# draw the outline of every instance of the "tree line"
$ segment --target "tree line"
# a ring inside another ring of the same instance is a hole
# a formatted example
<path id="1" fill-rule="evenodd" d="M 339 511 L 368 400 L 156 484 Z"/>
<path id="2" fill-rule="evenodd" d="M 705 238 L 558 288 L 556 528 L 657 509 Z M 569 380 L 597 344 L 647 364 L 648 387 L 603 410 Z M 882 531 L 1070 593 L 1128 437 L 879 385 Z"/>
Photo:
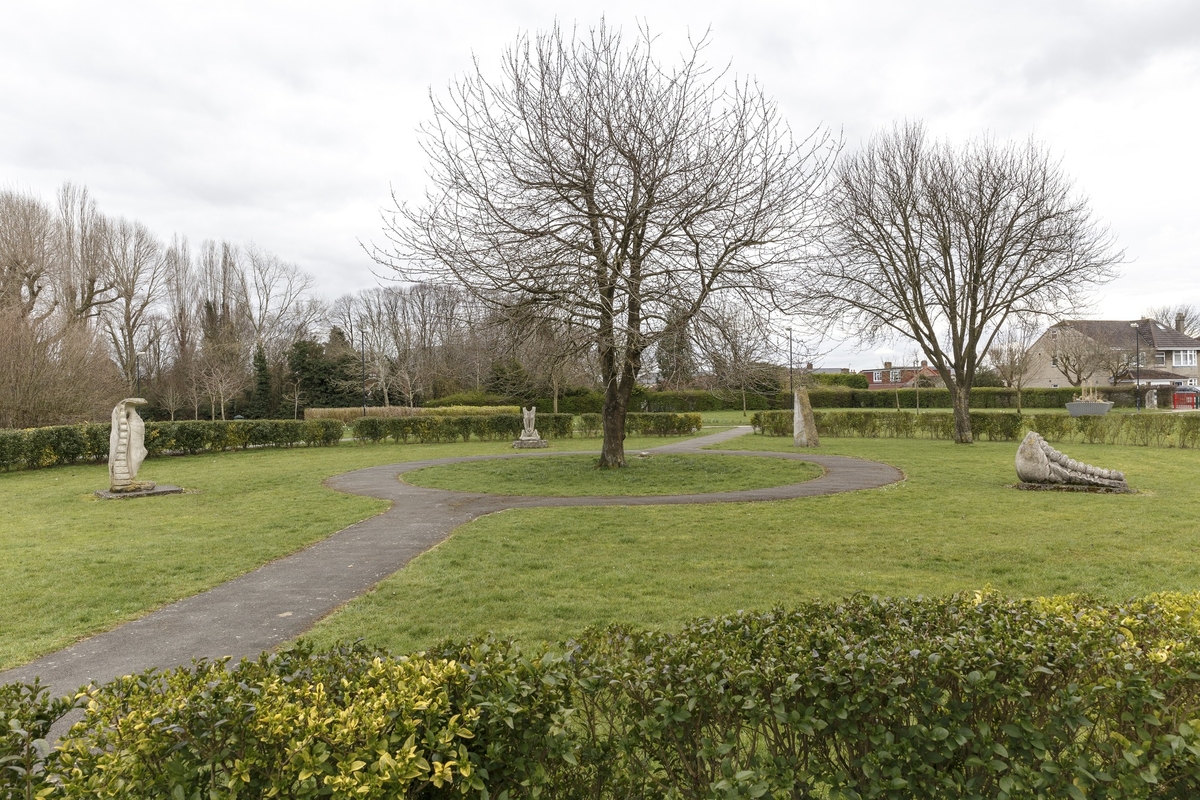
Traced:
<path id="1" fill-rule="evenodd" d="M 150 400 L 147 416 L 164 419 L 295 418 L 308 406 L 410 405 L 461 392 L 520 398 L 551 397 L 554 404 L 565 391 L 598 388 L 596 354 L 569 321 L 529 323 L 518 315 L 503 313 L 461 288 L 421 282 L 381 286 L 329 300 L 317 294 L 313 278 L 295 265 L 253 244 L 206 240 L 194 246 L 183 234 L 162 238 L 140 222 L 102 213 L 87 188 L 67 182 L 50 201 L 27 192 L 0 190 L 0 428 L 17 428 L 105 419 L 118 398 L 140 394 Z M 668 387 L 732 386 L 741 391 L 778 390 L 778 366 L 757 321 L 732 311 L 709 313 L 709 325 L 677 325 L 672 338 L 654 353 Z"/>

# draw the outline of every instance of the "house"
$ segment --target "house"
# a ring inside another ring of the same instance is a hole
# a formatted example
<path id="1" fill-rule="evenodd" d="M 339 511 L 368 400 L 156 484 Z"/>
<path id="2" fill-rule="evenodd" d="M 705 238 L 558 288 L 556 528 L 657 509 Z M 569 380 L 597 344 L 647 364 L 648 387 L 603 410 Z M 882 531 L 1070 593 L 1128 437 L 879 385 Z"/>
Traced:
<path id="1" fill-rule="evenodd" d="M 1200 340 L 1183 333 L 1184 318 L 1178 315 L 1174 328 L 1152 319 L 1129 320 L 1066 320 L 1051 326 L 1031 347 L 1029 353 L 1030 367 L 1023 382 L 1023 386 L 1049 388 L 1085 385 L 1129 386 L 1138 383 L 1144 386 L 1195 386 L 1200 384 L 1200 368 L 1197 363 Z"/>
<path id="2" fill-rule="evenodd" d="M 872 390 L 892 390 L 906 388 L 913 388 L 920 379 L 920 386 L 941 386 L 942 382 L 936 370 L 928 365 L 928 361 L 922 360 L 919 366 L 896 366 L 891 362 L 884 362 L 883 367 L 859 371 L 868 380 L 868 388 Z"/>

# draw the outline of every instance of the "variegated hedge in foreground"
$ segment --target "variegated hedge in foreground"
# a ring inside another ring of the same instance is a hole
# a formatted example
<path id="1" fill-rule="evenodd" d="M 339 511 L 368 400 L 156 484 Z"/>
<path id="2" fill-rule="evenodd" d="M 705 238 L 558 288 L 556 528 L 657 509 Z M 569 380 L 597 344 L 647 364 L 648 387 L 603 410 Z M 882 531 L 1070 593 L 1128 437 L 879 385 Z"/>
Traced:
<path id="1" fill-rule="evenodd" d="M 785 610 L 698 620 L 675 634 L 608 628 L 546 651 L 525 654 L 514 644 L 486 638 L 400 659 L 358 646 L 313 653 L 304 646 L 235 666 L 207 663 L 167 673 L 150 673 L 87 689 L 77 699 L 85 714 L 55 750 L 37 741 L 72 703 L 52 703 L 33 686 L 0 688 L 0 796 L 107 797 L 468 797 L 629 798 L 633 797 L 1028 798 L 1187 798 L 1200 793 L 1200 595 L 1158 595 L 1115 606 L 1075 597 L 1018 601 L 980 592 L 941 598 L 890 600 L 860 596 Z"/>

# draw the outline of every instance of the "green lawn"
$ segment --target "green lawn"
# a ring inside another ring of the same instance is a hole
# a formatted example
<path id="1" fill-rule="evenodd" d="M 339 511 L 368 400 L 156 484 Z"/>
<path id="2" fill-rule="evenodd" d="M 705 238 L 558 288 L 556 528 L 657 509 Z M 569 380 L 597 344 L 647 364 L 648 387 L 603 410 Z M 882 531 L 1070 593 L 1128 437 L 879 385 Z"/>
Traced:
<path id="1" fill-rule="evenodd" d="M 148 460 L 138 477 L 183 486 L 193 493 L 136 500 L 98 501 L 91 492 L 108 487 L 105 465 L 79 466 L 0 474 L 0 593 L 5 607 L 0 619 L 0 669 L 11 667 L 215 585 L 303 547 L 386 508 L 384 501 L 346 495 L 321 487 L 324 478 L 357 468 L 402 461 L 458 455 L 513 452 L 508 442 L 451 445 L 360 445 L 348 442 L 332 448 L 271 449 Z M 599 449 L 599 439 L 552 441 L 552 449 Z M 663 438 L 629 439 L 631 451 L 664 443 Z"/>
<path id="2" fill-rule="evenodd" d="M 1200 591 L 1200 451 L 1075 444 L 1061 446 L 1073 458 L 1125 471 L 1139 495 L 1105 495 L 1020 492 L 1013 489 L 1015 443 L 979 443 L 968 447 L 932 440 L 825 439 L 818 452 L 877 459 L 901 467 L 908 480 L 890 487 L 833 496 L 751 504 L 510 510 L 481 519 L 461 528 L 446 542 L 318 626 L 310 637 L 320 643 L 361 638 L 403 652 L 427 646 L 444 637 L 462 637 L 490 630 L 532 642 L 566 638 L 588 626 L 617 621 L 668 629 L 689 618 L 863 592 L 907 596 L 991 587 L 1015 597 L 1083 592 L 1114 600 L 1161 590 Z M 790 440 L 746 435 L 724 446 L 733 449 L 791 450 Z"/>
<path id="3" fill-rule="evenodd" d="M 654 455 L 640 459 L 630 449 L 625 470 L 598 470 L 592 456 L 576 456 L 471 462 L 430 467 L 405 474 L 403 480 L 417 486 L 505 495 L 562 496 L 640 496 L 703 493 L 762 488 L 803 482 L 822 475 L 820 468 L 808 463 L 767 458 L 734 457 L 714 455 Z"/>

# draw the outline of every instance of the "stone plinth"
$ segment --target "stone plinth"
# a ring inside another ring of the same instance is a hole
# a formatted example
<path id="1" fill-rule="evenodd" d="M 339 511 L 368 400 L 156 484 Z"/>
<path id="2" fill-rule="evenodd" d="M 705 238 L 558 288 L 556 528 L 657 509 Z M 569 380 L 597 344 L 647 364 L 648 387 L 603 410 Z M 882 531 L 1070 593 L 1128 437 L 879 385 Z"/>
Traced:
<path id="1" fill-rule="evenodd" d="M 110 490 L 100 490 L 93 493 L 99 498 L 108 500 L 113 499 L 126 499 L 184 493 L 184 488 L 170 485 L 155 485 L 151 484 L 151 488 L 142 489 L 133 491 L 118 492 L 114 492 Z"/>

